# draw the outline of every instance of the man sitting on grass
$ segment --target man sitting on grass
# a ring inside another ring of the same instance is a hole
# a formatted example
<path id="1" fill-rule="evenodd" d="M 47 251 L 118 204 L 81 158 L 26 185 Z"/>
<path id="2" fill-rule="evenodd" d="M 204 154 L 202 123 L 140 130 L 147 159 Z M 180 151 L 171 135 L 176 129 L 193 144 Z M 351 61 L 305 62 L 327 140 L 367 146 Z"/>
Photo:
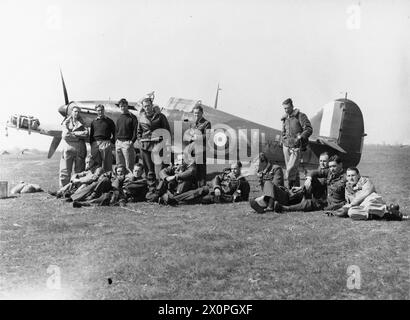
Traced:
<path id="1" fill-rule="evenodd" d="M 338 155 L 334 155 L 329 160 L 329 169 L 319 170 L 311 172 L 311 179 L 316 178 L 326 178 L 327 195 L 326 199 L 317 198 L 313 197 L 310 199 L 306 197 L 303 197 L 301 202 L 297 204 L 288 206 L 283 206 L 276 200 L 274 206 L 277 213 L 283 212 L 304 211 L 304 212 L 322 210 L 330 210 L 330 211 L 339 209 L 346 203 L 345 198 L 345 192 L 346 178 L 344 174 L 342 160 Z"/>
<path id="2" fill-rule="evenodd" d="M 102 206 L 105 205 L 118 205 L 125 206 L 126 201 L 125 196 L 123 191 L 123 187 L 127 170 L 124 165 L 121 164 L 116 166 L 114 173 L 112 172 L 108 172 L 102 175 L 97 182 L 92 184 L 81 191 L 72 195 L 71 197 L 73 201 L 73 207 L 77 207 L 93 205 L 93 204 Z"/>
<path id="3" fill-rule="evenodd" d="M 138 202 L 145 201 L 145 198 L 148 191 L 148 186 L 147 179 L 142 176 L 144 171 L 143 165 L 139 163 L 134 165 L 132 174 L 129 174 L 125 177 L 123 190 L 128 202 Z"/>
<path id="4" fill-rule="evenodd" d="M 203 204 L 220 203 L 224 203 L 244 201 L 248 201 L 250 191 L 250 187 L 249 183 L 244 176 L 241 175 L 242 164 L 239 160 L 231 165 L 231 169 L 227 169 L 221 174 L 216 176 L 213 181 L 213 191 L 209 194 L 203 197 L 202 202 Z"/>
<path id="5" fill-rule="evenodd" d="M 360 174 L 358 168 L 352 167 L 347 169 L 347 181 L 345 190 L 346 204 L 340 209 L 334 212 L 334 215 L 341 217 L 349 217 L 355 220 L 370 220 L 374 219 L 399 220 L 408 219 L 408 216 L 402 214 L 399 210 L 399 205 L 395 204 L 387 205 L 380 195 L 377 194 L 375 187 L 369 178 L 363 177 Z"/>
<path id="6" fill-rule="evenodd" d="M 49 194 L 58 198 L 68 198 L 78 190 L 80 190 L 90 184 L 97 181 L 99 177 L 103 174 L 103 170 L 89 155 L 86 159 L 86 170 L 80 173 L 78 173 L 72 176 L 70 182 L 58 190 L 57 192 L 51 191 L 48 192 Z"/>
<path id="7" fill-rule="evenodd" d="M 188 157 L 188 155 L 180 154 L 175 161 L 175 164 L 161 170 L 159 174 L 160 180 L 159 187 L 162 191 L 160 195 L 160 204 L 177 204 L 185 200 L 194 202 L 203 193 L 197 194 L 190 192 L 197 189 L 196 170 L 195 157 Z"/>

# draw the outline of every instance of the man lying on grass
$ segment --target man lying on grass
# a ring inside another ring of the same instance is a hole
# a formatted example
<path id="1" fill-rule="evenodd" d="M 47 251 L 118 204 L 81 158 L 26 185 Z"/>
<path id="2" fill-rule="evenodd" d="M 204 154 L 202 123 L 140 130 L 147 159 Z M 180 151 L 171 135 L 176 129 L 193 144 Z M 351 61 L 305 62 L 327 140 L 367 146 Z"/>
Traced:
<path id="1" fill-rule="evenodd" d="M 408 215 L 403 215 L 399 210 L 399 204 L 393 204 L 387 205 L 380 195 L 376 193 L 376 190 L 374 185 L 369 178 L 361 177 L 358 168 L 352 167 L 347 169 L 346 175 L 347 177 L 347 181 L 345 191 L 346 204 L 342 208 L 335 211 L 334 215 L 341 217 L 349 217 L 355 220 L 370 220 L 374 219 L 399 220 L 408 219 Z"/>

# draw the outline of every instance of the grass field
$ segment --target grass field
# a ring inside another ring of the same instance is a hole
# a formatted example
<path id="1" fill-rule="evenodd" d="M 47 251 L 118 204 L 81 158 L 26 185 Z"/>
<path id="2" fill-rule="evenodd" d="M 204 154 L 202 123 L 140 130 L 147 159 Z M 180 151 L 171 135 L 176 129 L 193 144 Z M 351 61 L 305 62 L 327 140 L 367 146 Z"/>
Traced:
<path id="1" fill-rule="evenodd" d="M 164 207 L 154 204 L 129 204 L 127 210 L 117 207 L 87 208 L 76 209 L 43 193 L 38 193 L 0 200 L 0 298 L 113 299 L 410 299 L 409 222 L 357 221 L 328 217 L 322 212 L 257 215 L 251 211 L 247 203 L 203 206 Z M 410 147 L 386 147 L 366 146 L 359 168 L 362 174 L 371 176 L 379 191 L 388 202 L 399 202 L 404 212 L 410 213 Z M 19 181 L 38 183 L 46 190 L 57 189 L 58 155 L 49 161 L 43 156 L 28 156 L 23 158 L 9 155 L 0 157 L 0 180 L 7 180 L 12 187 Z M 360 289 L 349 289 L 347 269 L 353 265 L 359 267 L 361 279 Z M 50 289 L 47 284 L 56 272 L 48 269 L 51 265 L 58 266 L 61 277 L 61 289 Z M 256 181 L 252 179 L 252 191 L 255 196 L 258 190 Z"/>

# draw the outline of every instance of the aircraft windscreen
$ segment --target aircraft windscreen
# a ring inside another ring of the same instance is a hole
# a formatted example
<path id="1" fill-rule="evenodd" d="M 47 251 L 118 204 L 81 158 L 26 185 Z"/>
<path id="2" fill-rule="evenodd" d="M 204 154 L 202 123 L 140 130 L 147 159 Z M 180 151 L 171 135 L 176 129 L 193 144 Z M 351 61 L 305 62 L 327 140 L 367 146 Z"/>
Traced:
<path id="1" fill-rule="evenodd" d="M 185 99 L 179 98 L 171 97 L 168 102 L 166 109 L 177 110 L 187 112 L 192 112 L 192 111 L 198 100 Z"/>

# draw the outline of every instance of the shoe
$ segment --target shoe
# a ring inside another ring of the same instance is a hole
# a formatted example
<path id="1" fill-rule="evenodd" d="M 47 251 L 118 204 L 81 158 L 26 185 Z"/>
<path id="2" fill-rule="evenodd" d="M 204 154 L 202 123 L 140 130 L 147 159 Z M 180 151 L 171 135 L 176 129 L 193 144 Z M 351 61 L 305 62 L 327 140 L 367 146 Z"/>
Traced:
<path id="1" fill-rule="evenodd" d="M 57 197 L 57 192 L 55 191 L 47 191 L 48 194 L 52 196 Z"/>
<path id="2" fill-rule="evenodd" d="M 265 213 L 265 208 L 261 207 L 255 200 L 254 198 L 249 201 L 251 208 L 255 210 L 257 213 L 261 214 Z"/>
<path id="3" fill-rule="evenodd" d="M 282 213 L 283 209 L 282 205 L 277 201 L 274 201 L 274 212 L 278 213 Z"/>
<path id="4" fill-rule="evenodd" d="M 399 205 L 397 204 L 390 204 L 387 209 L 388 209 L 387 217 L 387 220 L 394 221 L 402 221 L 403 219 L 403 215 L 399 210 Z M 406 217 L 408 218 L 407 215 Z M 405 219 L 406 221 L 406 218 Z"/>
<path id="5" fill-rule="evenodd" d="M 82 207 L 81 203 L 74 201 L 72 205 L 73 205 L 74 208 L 78 208 Z"/>

